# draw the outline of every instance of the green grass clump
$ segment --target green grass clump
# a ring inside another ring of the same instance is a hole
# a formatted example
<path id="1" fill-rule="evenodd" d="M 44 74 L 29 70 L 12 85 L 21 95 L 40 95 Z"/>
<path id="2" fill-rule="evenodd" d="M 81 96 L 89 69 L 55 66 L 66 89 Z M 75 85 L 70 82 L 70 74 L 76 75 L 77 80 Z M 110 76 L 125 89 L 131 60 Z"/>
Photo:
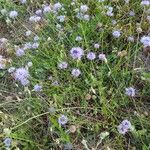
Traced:
<path id="1" fill-rule="evenodd" d="M 62 9 L 56 13 L 51 12 L 42 14 L 41 21 L 36 23 L 31 23 L 28 17 L 35 15 L 35 11 L 44 7 L 43 1 L 38 0 L 34 2 L 28 1 L 23 6 L 17 1 L 2 0 L 0 3 L 0 10 L 5 9 L 8 11 L 5 15 L 1 14 L 0 19 L 3 25 L 11 34 L 7 34 L 8 43 L 2 49 L 0 46 L 0 53 L 6 60 L 6 68 L 0 71 L 0 101 L 1 99 L 0 110 L 1 132 L 0 136 L 1 140 L 0 147 L 2 150 L 7 148 L 4 142 L 5 138 L 9 137 L 13 140 L 9 149 L 34 150 L 65 149 L 71 147 L 76 150 L 84 149 L 91 150 L 101 150 L 114 149 L 125 150 L 129 149 L 146 150 L 150 149 L 150 129 L 149 116 L 150 82 L 149 65 L 146 60 L 149 56 L 149 52 L 145 55 L 143 46 L 140 41 L 142 36 L 147 36 L 149 31 L 149 23 L 147 19 L 148 6 L 143 7 L 140 0 L 132 1 L 128 4 L 121 0 L 116 0 L 100 2 L 91 0 L 87 1 L 78 0 L 73 3 L 69 0 L 68 1 L 62 0 L 60 2 L 63 6 L 64 10 Z M 19 68 L 24 67 L 29 71 L 29 78 L 30 83 L 23 87 L 20 82 L 15 80 L 15 72 L 9 74 L 8 69 L 11 67 Z M 39 45 L 38 48 L 29 48 L 25 50 L 25 55 L 17 58 L 16 51 L 18 47 L 22 48 L 27 43 L 36 43 L 33 39 L 36 35 L 40 38 L 36 41 Z M 89 21 L 77 18 L 77 8 L 84 4 L 88 6 L 87 13 L 90 17 Z M 124 120 L 129 120 L 132 125 L 132 129 L 125 134 L 118 133 L 118 125 Z M 80 60 L 73 59 L 70 55 L 70 50 L 74 47 L 81 47 L 84 51 L 84 55 Z M 125 94 L 125 89 L 132 86 L 136 90 L 135 95 L 130 97 Z M 60 125 L 58 120 L 62 114 L 68 117 L 68 122 L 63 126 Z M 92 51 L 96 54 L 96 59 L 91 61 L 87 59 L 86 54 Z M 71 73 L 73 68 L 78 68 L 81 72 L 80 77 L 74 77 Z M 68 68 L 63 70 L 58 68 L 58 64 L 63 61 L 68 62 Z M 13 19 L 9 17 L 10 10 L 16 10 L 19 14 L 17 18 Z M 105 15 L 108 11 L 106 6 L 113 7 L 113 16 Z M 116 39 L 112 33 L 117 30 L 122 34 Z M 105 54 L 107 58 L 103 61 L 98 58 L 98 54 Z M 57 17 L 61 15 L 65 15 L 65 21 L 59 22 Z M 38 91 L 33 90 L 36 84 L 40 85 L 42 89 Z M 32 30 L 31 36 L 25 36 L 26 30 Z M 96 43 L 100 44 L 100 48 L 93 48 Z M 128 41 L 129 35 L 133 37 L 134 41 Z M 82 37 L 81 41 L 75 40 L 77 36 Z M 134 11 L 135 15 L 129 15 L 130 11 Z M 52 7 L 57 1 L 51 1 Z M 2 32 L 2 37 L 6 38 L 6 34 Z M 31 61 L 33 66 L 26 65 Z"/>

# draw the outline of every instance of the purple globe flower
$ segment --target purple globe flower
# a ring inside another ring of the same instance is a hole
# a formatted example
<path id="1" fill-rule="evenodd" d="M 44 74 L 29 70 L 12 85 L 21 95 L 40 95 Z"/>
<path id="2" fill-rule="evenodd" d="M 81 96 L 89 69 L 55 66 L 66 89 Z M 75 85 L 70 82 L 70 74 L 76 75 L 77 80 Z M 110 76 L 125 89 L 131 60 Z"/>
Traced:
<path id="1" fill-rule="evenodd" d="M 65 125 L 68 121 L 68 120 L 67 116 L 63 115 L 61 115 L 58 119 L 58 123 L 61 125 Z"/>
<path id="2" fill-rule="evenodd" d="M 132 36 L 130 36 L 126 39 L 130 42 L 134 42 L 134 37 Z"/>
<path id="3" fill-rule="evenodd" d="M 35 11 L 35 14 L 38 15 L 42 15 L 42 11 L 43 10 L 39 9 Z"/>
<path id="4" fill-rule="evenodd" d="M 83 49 L 79 47 L 74 47 L 70 50 L 70 54 L 73 59 L 81 59 L 84 54 Z"/>
<path id="5" fill-rule="evenodd" d="M 107 63 L 107 60 L 105 54 L 99 54 L 99 56 L 98 56 L 101 61 L 106 61 Z"/>
<path id="6" fill-rule="evenodd" d="M 43 11 L 45 13 L 51 12 L 52 10 L 50 6 L 44 6 Z"/>
<path id="7" fill-rule="evenodd" d="M 14 74 L 15 80 L 21 80 L 29 77 L 29 72 L 24 68 L 20 68 L 16 69 L 16 70 Z"/>
<path id="8" fill-rule="evenodd" d="M 82 72 L 78 69 L 77 68 L 73 69 L 71 73 L 73 77 L 78 77 L 81 73 Z"/>
<path id="9" fill-rule="evenodd" d="M 62 8 L 62 4 L 58 2 L 53 5 L 53 9 L 54 11 L 58 11 Z"/>
<path id="10" fill-rule="evenodd" d="M 134 97 L 135 95 L 135 89 L 132 87 L 127 88 L 125 89 L 125 93 L 127 96 Z"/>
<path id="11" fill-rule="evenodd" d="M 145 47 L 149 47 L 150 45 L 150 36 L 142 36 L 140 40 L 140 41 L 144 46 Z"/>
<path id="12" fill-rule="evenodd" d="M 12 139 L 7 137 L 8 138 L 4 138 L 6 139 L 2 142 L 4 143 L 6 147 L 10 147 L 12 142 Z"/>
<path id="13" fill-rule="evenodd" d="M 42 86 L 38 84 L 37 83 L 34 87 L 34 91 L 38 92 L 41 91 L 42 91 Z"/>
<path id="14" fill-rule="evenodd" d="M 128 129 L 123 126 L 121 123 L 118 127 L 118 131 L 119 133 L 124 135 L 127 131 L 128 133 Z"/>
<path id="15" fill-rule="evenodd" d="M 32 44 L 32 48 L 35 49 L 37 49 L 39 47 L 39 43 L 37 42 L 36 42 Z"/>
<path id="16" fill-rule="evenodd" d="M 32 44 L 29 42 L 24 44 L 24 49 L 23 47 L 24 50 L 31 49 L 32 48 Z"/>
<path id="17" fill-rule="evenodd" d="M 82 39 L 82 37 L 81 36 L 77 36 L 75 40 L 77 41 L 81 41 Z"/>
<path id="18" fill-rule="evenodd" d="M 14 10 L 15 11 L 10 11 L 9 16 L 10 18 L 14 19 L 18 16 L 18 12 Z"/>
<path id="19" fill-rule="evenodd" d="M 20 0 L 21 5 L 22 4 L 24 4 L 28 1 L 24 0 Z"/>
<path id="20" fill-rule="evenodd" d="M 16 50 L 16 56 L 20 57 L 24 55 L 25 55 L 24 49 L 20 48 Z"/>
<path id="21" fill-rule="evenodd" d="M 34 35 L 34 41 L 38 41 L 39 39 L 40 38 L 36 35 L 35 37 Z"/>
<path id="22" fill-rule="evenodd" d="M 34 15 L 35 16 L 31 16 L 29 19 L 30 22 L 34 22 L 35 23 L 39 22 L 42 18 L 40 16 Z"/>
<path id="23" fill-rule="evenodd" d="M 55 86 L 59 86 L 59 83 L 56 79 L 53 83 L 52 81 L 52 85 Z"/>
<path id="24" fill-rule="evenodd" d="M 58 64 L 58 68 L 61 69 L 66 69 L 68 67 L 68 63 L 66 62 L 61 62 Z"/>
<path id="25" fill-rule="evenodd" d="M 83 18 L 85 21 L 89 21 L 90 20 L 90 16 L 86 14 L 83 16 Z"/>
<path id="26" fill-rule="evenodd" d="M 112 34 L 115 38 L 119 38 L 121 36 L 121 32 L 118 30 L 116 30 L 112 32 Z"/>
<path id="27" fill-rule="evenodd" d="M 89 8 L 88 7 L 87 5 L 81 5 L 80 7 L 80 11 L 83 13 L 87 12 Z"/>
<path id="28" fill-rule="evenodd" d="M 29 36 L 33 33 L 31 32 L 33 31 L 30 30 L 26 31 L 25 35 L 28 37 Z"/>
<path id="29" fill-rule="evenodd" d="M 23 68 L 19 68 L 15 70 L 17 71 L 14 72 L 14 76 L 15 80 L 20 81 L 23 86 L 27 85 L 28 83 L 29 85 L 29 79 L 28 81 L 29 75 L 29 73 L 27 69 Z"/>
<path id="30" fill-rule="evenodd" d="M 57 18 L 59 21 L 60 22 L 64 22 L 66 17 L 62 15 L 61 16 L 57 16 Z"/>
<path id="31" fill-rule="evenodd" d="M 131 122 L 127 120 L 123 120 L 121 124 L 126 128 L 129 129 L 131 129 Z"/>
<path id="32" fill-rule="evenodd" d="M 146 0 L 144 0 L 141 2 L 141 6 L 149 6 L 150 5 L 150 1 Z"/>
<path id="33" fill-rule="evenodd" d="M 118 127 L 118 130 L 120 134 L 124 134 L 130 130 L 131 128 L 132 130 L 132 126 L 130 122 L 131 121 L 125 120 L 124 119 Z"/>
<path id="34" fill-rule="evenodd" d="M 26 79 L 23 79 L 20 81 L 23 86 L 25 86 L 29 84 L 29 80 L 25 78 Z"/>
<path id="35" fill-rule="evenodd" d="M 95 45 L 94 43 L 94 48 L 99 49 L 100 46 L 97 42 Z"/>
<path id="36" fill-rule="evenodd" d="M 129 14 L 131 16 L 135 16 L 135 12 L 134 11 L 130 11 Z"/>
<path id="37" fill-rule="evenodd" d="M 96 57 L 95 53 L 91 52 L 90 51 L 87 55 L 87 59 L 92 60 L 94 60 Z"/>

